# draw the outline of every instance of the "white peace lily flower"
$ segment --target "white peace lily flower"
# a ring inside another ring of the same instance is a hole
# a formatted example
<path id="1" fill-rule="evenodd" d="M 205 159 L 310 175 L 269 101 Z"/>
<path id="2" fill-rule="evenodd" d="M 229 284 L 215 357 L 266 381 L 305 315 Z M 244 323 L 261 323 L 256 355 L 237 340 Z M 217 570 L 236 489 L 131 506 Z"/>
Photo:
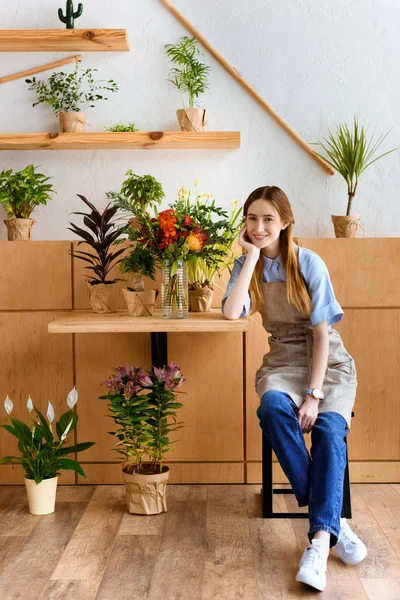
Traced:
<path id="1" fill-rule="evenodd" d="M 52 405 L 49 400 L 47 414 L 47 418 L 51 424 L 54 419 L 55 415 L 53 406 Z"/>
<path id="2" fill-rule="evenodd" d="M 31 395 L 29 395 L 26 406 L 27 406 L 27 410 L 29 411 L 29 414 L 33 409 L 34 408 L 32 400 L 30 396 Z"/>
<path id="3" fill-rule="evenodd" d="M 61 437 L 61 441 L 64 441 L 72 425 L 73 421 L 73 419 L 71 419 L 64 432 Z"/>
<path id="4" fill-rule="evenodd" d="M 75 405 L 78 400 L 78 393 L 75 386 L 74 387 L 69 393 L 67 399 L 67 403 L 70 409 L 72 409 Z"/>
<path id="5" fill-rule="evenodd" d="M 8 415 L 10 415 L 12 411 L 14 406 L 12 400 L 7 396 L 4 402 L 4 406 L 6 411 Z"/>

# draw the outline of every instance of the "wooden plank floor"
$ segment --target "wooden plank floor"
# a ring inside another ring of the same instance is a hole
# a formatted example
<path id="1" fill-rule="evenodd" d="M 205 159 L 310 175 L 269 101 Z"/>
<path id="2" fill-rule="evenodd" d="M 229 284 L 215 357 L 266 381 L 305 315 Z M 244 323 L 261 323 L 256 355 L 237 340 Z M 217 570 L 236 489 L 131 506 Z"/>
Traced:
<path id="1" fill-rule="evenodd" d="M 299 561 L 306 544 L 307 520 L 261 519 L 260 485 L 168 485 L 168 513 L 151 517 L 130 515 L 125 510 L 124 490 L 123 486 L 58 486 L 56 513 L 41 517 L 28 514 L 25 488 L 17 486 L 0 486 L 0 599 L 5 600 L 19 599 L 104 600 L 232 600 L 313 599 L 318 594 L 294 580 Z M 356 484 L 352 486 L 353 527 L 368 546 L 369 556 L 357 567 L 342 564 L 333 550 L 328 563 L 327 588 L 317 596 L 323 600 L 398 600 L 400 596 L 400 484 Z M 293 496 L 275 496 L 275 510 L 297 510 Z"/>

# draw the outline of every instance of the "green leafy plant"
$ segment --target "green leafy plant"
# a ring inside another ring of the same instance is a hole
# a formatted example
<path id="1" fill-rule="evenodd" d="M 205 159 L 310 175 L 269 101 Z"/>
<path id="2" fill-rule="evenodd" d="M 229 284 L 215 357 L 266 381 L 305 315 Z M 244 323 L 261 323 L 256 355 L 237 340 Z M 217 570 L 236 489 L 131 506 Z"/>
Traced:
<path id="1" fill-rule="evenodd" d="M 139 131 L 139 130 L 134 123 L 130 123 L 122 124 L 117 124 L 113 126 L 109 127 L 105 127 L 105 131 L 110 132 L 134 132 Z"/>
<path id="2" fill-rule="evenodd" d="M 73 0 L 67 0 L 66 5 L 66 15 L 64 16 L 61 8 L 58 9 L 58 15 L 61 22 L 65 23 L 67 29 L 74 29 L 74 20 L 81 16 L 83 11 L 83 6 L 80 2 L 76 11 L 74 12 L 73 4 Z"/>
<path id="3" fill-rule="evenodd" d="M 41 103 L 49 104 L 56 115 L 62 112 L 82 112 L 87 106 L 94 107 L 96 102 L 109 99 L 100 93 L 104 91 L 114 93 L 119 89 L 114 80 L 95 80 L 93 74 L 97 72 L 97 69 L 80 69 L 79 64 L 77 62 L 75 69 L 72 73 L 58 72 L 52 73 L 47 82 L 34 78 L 24 80 L 30 85 L 29 90 L 34 90 L 37 94 L 38 98 L 37 102 L 33 103 L 33 108 Z"/>
<path id="4" fill-rule="evenodd" d="M 55 425 L 57 437 L 54 436 L 52 425 L 54 418 L 54 408 L 49 401 L 46 417 L 34 406 L 29 396 L 27 403 L 29 418 L 29 423 L 10 417 L 10 424 L 1 424 L 3 428 L 18 439 L 18 448 L 21 456 L 6 456 L 0 460 L 0 464 L 21 463 L 27 479 L 33 479 L 37 485 L 43 480 L 59 476 L 61 470 L 73 470 L 86 478 L 85 474 L 80 464 L 68 456 L 75 453 L 83 451 L 93 446 L 95 442 L 84 442 L 74 445 L 69 445 L 67 437 L 77 425 L 78 416 L 72 409 L 78 398 L 78 394 L 75 388 L 68 394 L 67 403 L 70 409 L 61 415 Z M 13 409 L 13 404 L 8 395 L 4 404 L 6 412 L 9 416 Z M 30 416 L 33 411 L 35 416 Z"/>
<path id="5" fill-rule="evenodd" d="M 167 80 L 181 92 L 183 108 L 193 108 L 199 96 L 205 92 L 208 88 L 208 78 L 210 71 L 210 67 L 202 63 L 199 59 L 203 55 L 198 48 L 196 38 L 191 38 L 183 35 L 177 45 L 169 44 L 165 46 L 167 54 L 171 61 L 177 65 L 170 70 L 170 78 Z"/>
<path id="6" fill-rule="evenodd" d="M 136 273 L 149 278 L 155 281 L 155 271 L 156 265 L 150 248 L 149 248 L 137 243 L 131 253 L 123 259 L 120 265 L 120 269 L 121 273 Z M 141 284 L 144 290 L 144 283 L 142 279 Z"/>
<path id="7" fill-rule="evenodd" d="M 46 206 L 47 200 L 51 200 L 51 194 L 55 193 L 51 184 L 46 183 L 52 178 L 34 171 L 39 167 L 34 167 L 32 164 L 27 166 L 21 171 L 13 172 L 12 169 L 0 172 L 0 203 L 6 211 L 8 219 L 14 217 L 24 219 L 28 219 L 35 208 L 41 204 Z"/>
<path id="8" fill-rule="evenodd" d="M 116 206 L 111 208 L 109 203 L 102 213 L 82 195 L 78 194 L 78 197 L 91 209 L 91 213 L 74 212 L 74 214 L 83 216 L 83 221 L 87 229 L 83 229 L 72 223 L 68 229 L 83 239 L 78 244 L 86 243 L 92 248 L 93 254 L 82 251 L 73 251 L 73 256 L 90 264 L 86 269 L 95 273 L 88 280 L 90 285 L 105 284 L 112 284 L 118 281 L 118 279 L 107 280 L 107 276 L 111 269 L 122 260 L 117 258 L 126 250 L 123 248 L 112 253 L 111 247 L 121 234 L 121 231 L 112 220 L 117 210 Z"/>
<path id="9" fill-rule="evenodd" d="M 141 368 L 127 365 L 114 369 L 114 374 L 104 383 L 109 392 L 99 398 L 109 400 L 109 417 L 114 420 L 119 428 L 114 432 L 108 432 L 119 440 L 114 448 L 123 458 L 124 463 L 123 470 L 130 473 L 155 473 L 163 471 L 164 455 L 172 449 L 172 443 L 169 438 L 170 434 L 181 428 L 182 424 L 176 421 L 176 411 L 183 405 L 176 401 L 177 389 L 183 384 L 184 379 L 178 366 L 172 363 L 168 367 L 158 368 L 153 366 L 151 371 L 144 372 Z"/>
<path id="10" fill-rule="evenodd" d="M 375 156 L 376 152 L 388 134 L 381 135 L 375 140 L 373 136 L 369 138 L 366 131 L 365 127 L 359 125 L 358 120 L 354 118 L 352 130 L 347 124 L 338 124 L 334 133 L 329 131 L 327 137 L 314 144 L 322 147 L 326 154 L 326 156 L 316 153 L 335 169 L 346 181 L 348 192 L 348 199 L 346 216 L 350 215 L 353 201 L 361 174 L 371 165 L 378 160 L 398 149 L 396 148 L 388 151 L 378 156 Z"/>
<path id="11" fill-rule="evenodd" d="M 143 176 L 136 175 L 131 169 L 126 172 L 127 177 L 122 184 L 120 192 L 107 192 L 106 196 L 114 201 L 115 206 L 125 211 L 131 212 L 132 207 L 138 208 L 141 212 L 146 210 L 147 207 L 151 207 L 155 203 L 159 204 L 165 195 L 161 184 L 152 176 L 148 174 Z"/>

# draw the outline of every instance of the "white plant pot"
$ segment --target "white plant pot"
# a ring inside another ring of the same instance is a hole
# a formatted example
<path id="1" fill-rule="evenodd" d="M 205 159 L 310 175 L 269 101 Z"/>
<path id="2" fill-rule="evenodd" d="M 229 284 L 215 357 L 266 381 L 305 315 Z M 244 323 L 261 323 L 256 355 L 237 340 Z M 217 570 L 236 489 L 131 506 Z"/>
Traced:
<path id="1" fill-rule="evenodd" d="M 50 479 L 45 479 L 37 485 L 34 480 L 25 478 L 25 484 L 28 496 L 29 512 L 35 515 L 42 515 L 54 513 L 55 508 L 56 492 L 57 488 L 58 476 Z"/>

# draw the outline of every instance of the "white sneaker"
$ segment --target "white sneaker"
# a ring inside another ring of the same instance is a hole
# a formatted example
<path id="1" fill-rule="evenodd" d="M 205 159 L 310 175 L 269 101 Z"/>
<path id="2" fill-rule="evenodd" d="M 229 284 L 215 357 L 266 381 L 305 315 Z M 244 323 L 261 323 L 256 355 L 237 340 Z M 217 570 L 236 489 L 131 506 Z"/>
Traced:
<path id="1" fill-rule="evenodd" d="M 326 577 L 325 573 L 327 569 L 327 558 L 323 552 L 320 543 L 317 539 L 313 539 L 310 544 L 305 550 L 302 557 L 299 570 L 296 576 L 296 580 L 311 586 L 320 591 L 324 589 L 326 585 Z"/>
<path id="2" fill-rule="evenodd" d="M 340 518 L 340 531 L 337 543 L 335 547 L 339 557 L 345 564 L 355 565 L 364 560 L 367 555 L 368 551 L 365 545 L 351 529 L 345 518 Z"/>

